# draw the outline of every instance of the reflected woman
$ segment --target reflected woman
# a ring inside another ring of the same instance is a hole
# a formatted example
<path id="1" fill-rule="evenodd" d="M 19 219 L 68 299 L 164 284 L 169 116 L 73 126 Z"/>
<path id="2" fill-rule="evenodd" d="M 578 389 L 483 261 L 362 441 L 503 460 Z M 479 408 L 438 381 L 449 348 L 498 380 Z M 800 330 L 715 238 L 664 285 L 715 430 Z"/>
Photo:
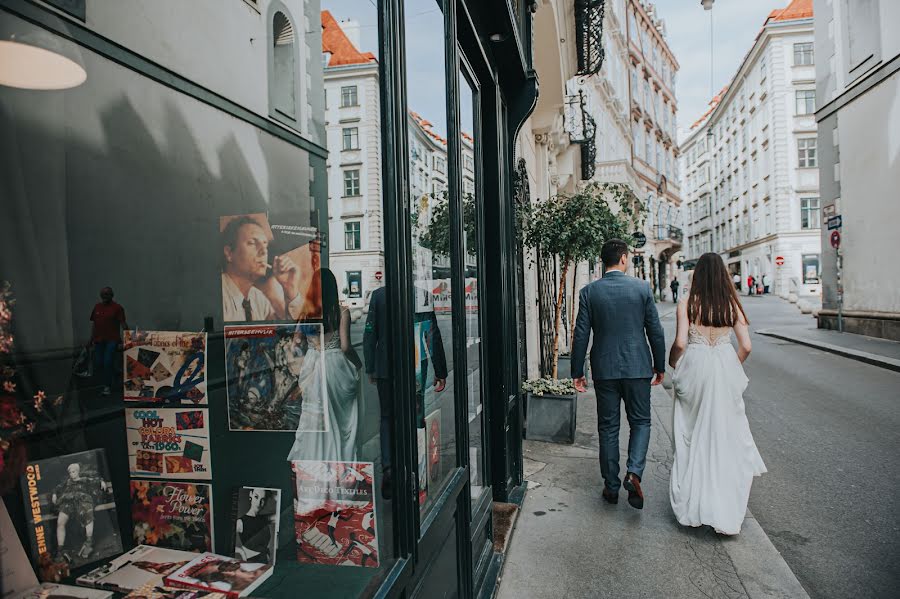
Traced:
<path id="1" fill-rule="evenodd" d="M 352 345 L 350 334 L 350 311 L 339 303 L 337 280 L 329 269 L 318 269 L 313 277 L 312 287 L 322 286 L 322 322 L 305 322 L 298 325 L 298 334 L 304 338 L 308 348 L 298 377 L 303 397 L 302 416 L 288 460 L 356 461 L 357 457 L 358 407 L 361 362 Z"/>

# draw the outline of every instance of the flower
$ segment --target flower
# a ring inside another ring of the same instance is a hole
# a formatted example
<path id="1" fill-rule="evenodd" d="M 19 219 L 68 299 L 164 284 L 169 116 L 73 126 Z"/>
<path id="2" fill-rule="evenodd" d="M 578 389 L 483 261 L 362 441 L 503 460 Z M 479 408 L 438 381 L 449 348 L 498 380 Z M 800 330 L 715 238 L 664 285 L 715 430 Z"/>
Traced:
<path id="1" fill-rule="evenodd" d="M 40 390 L 33 396 L 34 402 L 34 407 L 36 411 L 41 411 L 43 407 L 43 403 L 46 398 L 45 391 Z"/>
<path id="2" fill-rule="evenodd" d="M 14 393 L 16 388 L 16 384 L 14 382 L 10 381 L 4 381 L 3 384 L 3 390 L 7 392 L 8 393 Z"/>

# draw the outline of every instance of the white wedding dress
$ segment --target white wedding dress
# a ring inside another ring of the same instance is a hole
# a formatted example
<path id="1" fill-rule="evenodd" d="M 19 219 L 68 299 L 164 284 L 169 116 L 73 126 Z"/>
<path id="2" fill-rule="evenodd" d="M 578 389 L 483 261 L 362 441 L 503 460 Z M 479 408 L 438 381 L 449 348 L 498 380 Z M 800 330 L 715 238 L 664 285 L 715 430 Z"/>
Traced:
<path id="1" fill-rule="evenodd" d="M 731 328 L 712 329 L 708 338 L 694 324 L 690 324 L 687 349 L 676 365 L 673 377 L 675 396 L 673 411 L 674 457 L 670 481 L 670 501 L 677 519 L 681 524 L 691 526 L 710 525 L 721 533 L 732 535 L 739 533 L 744 519 L 753 478 L 767 471 L 754 442 L 746 415 L 742 395 L 749 381 L 731 343 Z"/>

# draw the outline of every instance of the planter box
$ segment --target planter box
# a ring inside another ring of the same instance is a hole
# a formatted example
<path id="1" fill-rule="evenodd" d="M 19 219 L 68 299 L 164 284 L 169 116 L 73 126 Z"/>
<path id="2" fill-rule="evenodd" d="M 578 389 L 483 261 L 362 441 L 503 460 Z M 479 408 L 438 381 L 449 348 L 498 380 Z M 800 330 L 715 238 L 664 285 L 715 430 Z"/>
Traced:
<path id="1" fill-rule="evenodd" d="M 574 444 L 575 439 L 576 421 L 577 393 L 569 395 L 534 395 L 529 393 L 527 397 L 527 420 L 526 439 L 557 443 Z"/>

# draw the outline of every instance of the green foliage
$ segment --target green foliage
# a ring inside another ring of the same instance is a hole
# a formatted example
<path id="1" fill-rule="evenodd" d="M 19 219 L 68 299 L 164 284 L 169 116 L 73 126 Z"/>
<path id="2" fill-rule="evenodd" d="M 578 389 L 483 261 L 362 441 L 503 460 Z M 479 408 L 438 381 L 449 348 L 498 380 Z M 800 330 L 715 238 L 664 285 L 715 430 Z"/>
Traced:
<path id="1" fill-rule="evenodd" d="M 630 244 L 634 243 L 631 236 L 640 214 L 632 206 L 637 203 L 631 190 L 626 185 L 603 183 L 590 183 L 573 195 L 560 194 L 531 207 L 526 207 L 520 211 L 518 220 L 523 243 L 530 248 L 538 248 L 542 251 L 557 256 L 563 264 L 598 258 L 603 245 L 608 239 L 619 238 Z M 611 208 L 615 205 L 619 206 L 619 212 L 615 214 Z"/>
<path id="2" fill-rule="evenodd" d="M 419 237 L 418 241 L 421 246 L 439 255 L 449 256 L 451 241 L 450 209 L 447 191 L 443 191 L 440 196 L 436 198 L 430 195 L 423 196 L 421 201 L 431 205 L 431 219 L 424 228 Z M 462 203 L 466 249 L 468 253 L 474 254 L 477 246 L 477 218 L 475 197 L 471 194 L 465 194 Z M 418 226 L 420 217 L 418 212 L 413 211 L 413 229 Z"/>
<path id="3" fill-rule="evenodd" d="M 525 381 L 522 385 L 523 391 L 539 396 L 548 395 L 570 395 L 575 394 L 576 390 L 572 379 L 537 378 Z"/>

